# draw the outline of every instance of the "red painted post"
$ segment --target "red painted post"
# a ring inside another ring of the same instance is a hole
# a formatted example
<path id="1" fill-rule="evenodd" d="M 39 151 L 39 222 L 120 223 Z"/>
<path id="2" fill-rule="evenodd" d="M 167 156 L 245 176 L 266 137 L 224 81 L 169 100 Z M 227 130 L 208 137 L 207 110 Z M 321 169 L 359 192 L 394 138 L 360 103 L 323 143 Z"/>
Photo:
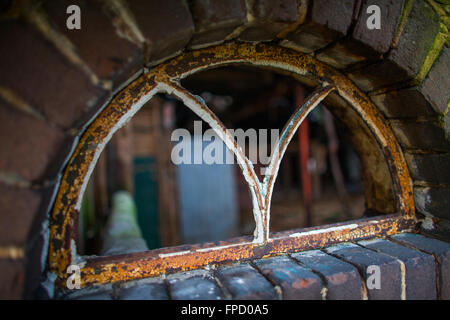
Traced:
<path id="1" fill-rule="evenodd" d="M 309 143 L 308 120 L 306 117 L 298 129 L 298 139 L 300 166 L 302 188 L 302 192 L 304 203 L 305 211 L 304 224 L 306 228 L 312 225 L 312 201 L 311 182 L 311 178 L 310 173 L 308 169 L 309 151 Z M 295 102 L 297 106 L 303 104 L 305 95 L 305 91 L 303 87 L 297 84 L 294 89 L 295 98 Z"/>

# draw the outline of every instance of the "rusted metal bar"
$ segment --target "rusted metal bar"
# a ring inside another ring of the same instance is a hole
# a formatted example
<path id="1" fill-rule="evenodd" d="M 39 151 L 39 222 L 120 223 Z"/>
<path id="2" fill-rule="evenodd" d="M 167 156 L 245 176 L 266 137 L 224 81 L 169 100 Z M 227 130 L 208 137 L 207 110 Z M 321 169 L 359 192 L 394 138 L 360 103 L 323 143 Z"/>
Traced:
<path id="1" fill-rule="evenodd" d="M 399 214 L 383 217 L 378 217 L 377 221 L 366 219 L 343 223 L 276 233 L 271 234 L 271 240 L 266 244 L 262 245 L 251 241 L 251 237 L 238 238 L 231 241 L 161 249 L 146 252 L 110 257 L 97 257 L 88 259 L 85 265 L 81 270 L 81 286 L 105 283 L 156 276 L 200 268 L 208 265 L 260 258 L 280 254 L 324 247 L 344 241 L 357 240 L 390 235 L 403 230 L 412 230 L 414 226 L 413 220 L 403 220 Z"/>
<path id="2" fill-rule="evenodd" d="M 280 139 L 277 144 L 274 152 L 272 156 L 264 179 L 263 186 L 264 186 L 267 217 L 267 224 L 270 220 L 270 205 L 275 181 L 278 174 L 280 164 L 289 143 L 292 139 L 299 127 L 306 118 L 309 113 L 335 88 L 331 86 L 327 85 L 314 91 L 311 95 L 306 98 L 306 102 L 302 104 L 299 103 L 296 110 L 288 121 L 283 130 Z"/>

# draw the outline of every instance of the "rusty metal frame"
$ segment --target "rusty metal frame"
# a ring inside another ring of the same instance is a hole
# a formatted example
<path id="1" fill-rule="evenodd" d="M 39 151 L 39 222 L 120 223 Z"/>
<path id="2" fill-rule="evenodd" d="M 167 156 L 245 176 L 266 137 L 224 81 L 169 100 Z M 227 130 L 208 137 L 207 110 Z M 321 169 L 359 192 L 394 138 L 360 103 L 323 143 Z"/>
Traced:
<path id="1" fill-rule="evenodd" d="M 393 234 L 414 228 L 416 224 L 411 178 L 401 149 L 392 131 L 379 111 L 366 95 L 341 73 L 307 55 L 274 45 L 262 44 L 255 45 L 231 43 L 186 53 L 156 67 L 134 81 L 119 93 L 91 124 L 81 138 L 65 170 L 52 211 L 48 262 L 51 271 L 57 274 L 59 284 L 63 285 L 68 275 L 65 271 L 70 264 L 81 265 L 81 286 L 133 279 L 198 268 L 211 264 L 256 258 L 277 254 L 321 247 L 340 242 Z M 76 254 L 75 240 L 76 228 L 82 197 L 92 171 L 101 152 L 114 133 L 122 126 L 148 101 L 159 91 L 174 95 L 201 118 L 209 124 L 235 155 L 250 189 L 252 195 L 256 227 L 254 237 L 243 237 L 221 242 L 166 248 L 137 253 L 104 257 L 81 257 Z M 381 148 L 390 171 L 394 190 L 396 194 L 397 214 L 377 217 L 324 226 L 271 234 L 269 229 L 271 197 L 280 162 L 292 137 L 307 114 L 332 91 L 336 91 L 358 114 L 368 127 Z M 317 89 L 306 99 L 306 103 L 298 107 L 285 126 L 268 168 L 269 174 L 260 182 L 251 163 L 218 118 L 199 97 L 195 96 L 180 86 L 179 80 L 199 71 L 233 64 L 243 64 L 271 68 L 294 76 L 299 75 L 313 80 L 319 84 Z"/>

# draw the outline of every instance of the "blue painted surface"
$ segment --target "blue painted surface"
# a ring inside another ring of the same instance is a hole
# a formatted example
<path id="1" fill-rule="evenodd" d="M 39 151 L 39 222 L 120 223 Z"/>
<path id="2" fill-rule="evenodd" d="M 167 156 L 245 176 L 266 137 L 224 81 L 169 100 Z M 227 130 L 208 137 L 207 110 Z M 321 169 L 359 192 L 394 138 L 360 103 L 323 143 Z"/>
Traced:
<path id="1" fill-rule="evenodd" d="M 204 164 L 181 164 L 177 166 L 177 176 L 179 188 L 180 212 L 180 225 L 181 235 L 184 243 L 195 243 L 199 242 L 223 240 L 237 235 L 238 219 L 238 210 L 237 206 L 235 172 L 235 165 L 228 164 L 214 164 L 210 165 Z M 195 137 L 195 142 L 202 146 L 196 150 L 204 150 L 206 146 L 213 142 L 201 142 L 200 137 Z M 191 151 L 192 161 L 194 158 L 194 138 L 189 141 L 183 141 L 178 143 L 184 143 L 191 144 Z M 222 145 L 223 149 L 224 163 L 226 155 L 229 151 L 225 147 L 222 142 L 216 142 Z"/>

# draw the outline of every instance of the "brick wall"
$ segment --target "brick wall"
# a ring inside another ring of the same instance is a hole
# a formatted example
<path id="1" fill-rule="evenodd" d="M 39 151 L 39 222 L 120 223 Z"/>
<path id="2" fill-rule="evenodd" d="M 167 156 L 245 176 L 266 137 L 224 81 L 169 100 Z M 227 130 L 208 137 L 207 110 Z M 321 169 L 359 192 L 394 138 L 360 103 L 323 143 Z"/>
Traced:
<path id="1" fill-rule="evenodd" d="M 431 1 L 344 0 L 339 8 L 327 0 L 219 1 L 194 1 L 170 0 L 155 5 L 150 1 L 139 0 L 121 1 L 46 1 L 16 2 L 1 8 L 0 33 L 0 193 L 0 267 L 0 298 L 32 297 L 39 282 L 46 250 L 46 221 L 62 169 L 84 127 L 124 84 L 140 75 L 144 69 L 183 52 L 228 41 L 268 41 L 313 55 L 318 59 L 342 71 L 370 96 L 387 118 L 403 149 L 414 180 L 414 192 L 419 219 L 427 215 L 426 226 L 434 225 L 445 231 L 449 216 L 450 170 L 450 116 L 448 112 L 449 78 L 448 19 L 443 6 Z M 365 31 L 366 7 L 370 4 L 380 5 L 383 15 L 382 29 L 369 33 Z M 68 4 L 79 4 L 82 14 L 82 30 L 67 30 L 65 9 Z"/>
<path id="2" fill-rule="evenodd" d="M 374 239 L 350 243 L 344 243 L 319 250 L 306 251 L 223 266 L 211 266 L 207 269 L 203 269 L 169 275 L 165 278 L 159 277 L 105 285 L 67 292 L 60 292 L 59 299 L 86 299 L 147 300 L 182 299 L 186 300 L 207 299 L 215 300 L 228 299 L 248 299 L 252 300 L 265 299 L 344 300 L 429 300 L 450 298 L 450 243 L 416 234 L 404 233 L 385 239 Z M 376 273 L 370 270 L 374 266 L 378 267 L 379 285 L 370 277 Z"/>

